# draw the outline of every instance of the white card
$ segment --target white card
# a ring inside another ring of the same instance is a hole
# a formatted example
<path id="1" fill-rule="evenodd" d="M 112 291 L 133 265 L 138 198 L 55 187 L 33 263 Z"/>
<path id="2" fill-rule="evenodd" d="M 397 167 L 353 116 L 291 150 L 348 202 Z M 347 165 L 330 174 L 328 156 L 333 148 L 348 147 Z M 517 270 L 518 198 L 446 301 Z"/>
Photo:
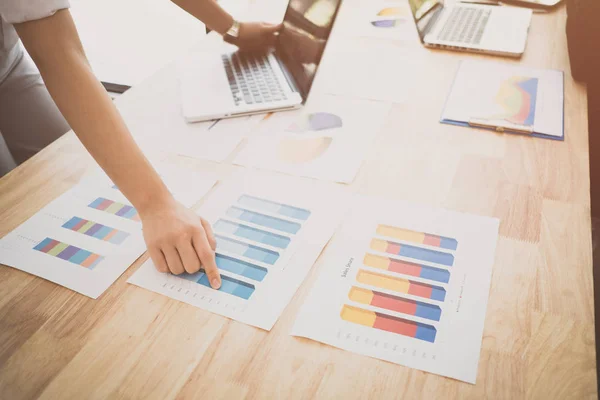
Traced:
<path id="1" fill-rule="evenodd" d="M 391 105 L 387 103 L 325 95 L 310 98 L 305 107 L 299 110 L 275 114 L 260 124 L 261 133 L 250 138 L 247 144 L 234 160 L 236 164 L 267 169 L 300 176 L 346 183 L 353 181 L 372 143 L 386 121 Z"/>
<path id="2" fill-rule="evenodd" d="M 351 213 L 327 250 L 320 275 L 302 307 L 292 330 L 292 335 L 305 337 L 353 352 L 472 383 L 475 383 L 499 223 L 497 219 L 475 216 L 398 202 L 359 197 L 353 205 Z"/>
<path id="3" fill-rule="evenodd" d="M 218 189 L 204 202 L 198 213 L 211 222 L 217 241 L 217 261 L 222 279 L 222 286 L 218 291 L 210 288 L 206 275 L 202 272 L 177 276 L 158 272 L 150 259 L 129 279 L 131 283 L 192 305 L 269 331 L 291 299 L 334 231 L 340 220 L 344 207 L 337 190 L 329 188 L 318 182 L 282 177 L 262 177 L 245 175 L 234 179 Z"/>

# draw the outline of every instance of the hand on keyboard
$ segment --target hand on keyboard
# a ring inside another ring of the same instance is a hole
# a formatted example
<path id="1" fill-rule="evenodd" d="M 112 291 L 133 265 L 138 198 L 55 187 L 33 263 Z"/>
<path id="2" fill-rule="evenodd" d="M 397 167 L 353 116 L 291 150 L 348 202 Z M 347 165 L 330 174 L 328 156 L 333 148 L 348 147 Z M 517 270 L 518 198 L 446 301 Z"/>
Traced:
<path id="1" fill-rule="evenodd" d="M 278 33 L 283 25 L 280 24 L 276 25 L 259 22 L 241 22 L 238 37 L 235 39 L 227 38 L 227 41 L 235 45 L 245 52 L 254 52 L 265 51 L 274 46 Z"/>

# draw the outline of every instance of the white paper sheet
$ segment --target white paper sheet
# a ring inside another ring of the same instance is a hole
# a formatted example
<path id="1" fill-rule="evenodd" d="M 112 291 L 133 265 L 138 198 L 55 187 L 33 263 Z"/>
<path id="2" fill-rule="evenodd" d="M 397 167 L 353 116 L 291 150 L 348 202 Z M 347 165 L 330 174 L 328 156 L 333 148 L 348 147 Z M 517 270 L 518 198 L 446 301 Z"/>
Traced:
<path id="1" fill-rule="evenodd" d="M 13 267 L 43 278 L 93 298 L 100 296 L 146 249 L 137 212 L 106 175 L 98 171 L 53 201 L 0 240 L 0 263 Z M 213 175 L 201 175 L 174 167 L 158 166 L 158 170 L 174 197 L 187 206 L 193 205 L 214 186 L 216 181 Z"/>
<path id="2" fill-rule="evenodd" d="M 300 311 L 292 331 L 292 335 L 305 337 L 350 351 L 414 368 L 473 383 L 476 377 L 499 222 L 495 219 L 435 209 L 399 202 L 360 197 L 354 203 L 351 213 L 328 247 L 319 277 Z"/>
<path id="3" fill-rule="evenodd" d="M 229 182 L 215 191 L 205 202 L 198 213 L 211 222 L 217 238 L 217 261 L 222 278 L 222 286 L 219 291 L 211 289 L 203 272 L 191 275 L 176 276 L 157 272 L 152 261 L 148 261 L 129 279 L 131 283 L 189 304 L 266 330 L 270 330 L 298 288 L 337 226 L 344 208 L 337 191 L 318 182 L 294 178 L 268 177 L 244 175 Z"/>
<path id="4" fill-rule="evenodd" d="M 390 103 L 379 102 L 326 95 L 311 97 L 304 108 L 294 111 L 274 114 L 259 125 L 261 133 L 250 138 L 247 144 L 234 160 L 236 164 L 273 170 L 294 175 L 347 183 L 354 179 L 371 144 L 385 122 L 391 107 Z"/>
<path id="5" fill-rule="evenodd" d="M 334 31 L 335 36 L 357 38 L 361 37 L 370 38 L 377 38 L 395 40 L 410 40 L 419 41 L 411 11 L 407 1 L 399 0 L 379 0 L 367 2 L 357 1 L 343 2 L 336 20 Z"/>
<path id="6" fill-rule="evenodd" d="M 406 101 L 411 90 L 411 79 L 413 75 L 409 66 L 414 63 L 402 48 L 386 43 L 377 44 L 358 42 L 354 40 L 333 40 L 327 46 L 312 89 L 310 96 L 314 96 L 318 93 L 323 93 L 398 103 L 402 103 Z"/>
<path id="7" fill-rule="evenodd" d="M 563 71 L 535 69 L 498 63 L 467 61 L 463 61 L 458 71 L 442 115 L 442 120 L 466 122 L 472 119 L 520 125 L 533 126 L 534 132 L 555 137 L 563 137 L 563 110 L 564 98 Z"/>

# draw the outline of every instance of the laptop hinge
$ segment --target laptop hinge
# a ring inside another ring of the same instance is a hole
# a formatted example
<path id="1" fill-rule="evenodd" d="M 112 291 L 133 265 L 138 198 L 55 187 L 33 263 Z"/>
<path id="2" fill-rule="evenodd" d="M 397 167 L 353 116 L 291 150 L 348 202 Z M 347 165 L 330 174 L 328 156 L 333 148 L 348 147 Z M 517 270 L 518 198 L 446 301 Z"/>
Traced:
<path id="1" fill-rule="evenodd" d="M 423 32 L 423 41 L 427 35 L 435 28 L 435 25 L 437 21 L 440 17 L 444 10 L 444 8 L 442 4 L 440 8 L 438 5 L 439 10 L 433 12 L 429 21 L 428 21 L 426 26 Z"/>
<path id="2" fill-rule="evenodd" d="M 278 63 L 289 86 L 292 90 L 292 91 L 300 93 L 302 98 L 303 98 L 303 102 L 305 101 L 304 97 L 296 84 L 294 79 L 292 75 L 281 59 L 277 52 L 275 54 L 275 59 Z"/>

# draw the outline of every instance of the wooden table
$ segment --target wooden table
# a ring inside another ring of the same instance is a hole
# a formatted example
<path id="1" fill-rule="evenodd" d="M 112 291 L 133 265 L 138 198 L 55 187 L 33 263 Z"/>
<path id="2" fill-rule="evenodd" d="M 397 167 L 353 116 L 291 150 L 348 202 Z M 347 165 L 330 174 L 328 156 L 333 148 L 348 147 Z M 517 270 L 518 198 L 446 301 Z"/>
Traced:
<path id="1" fill-rule="evenodd" d="M 120 398 L 166 399 L 171 398 L 462 398 L 537 399 L 596 398 L 596 391 L 586 97 L 585 88 L 571 79 L 565 33 L 566 10 L 562 8 L 552 14 L 534 16 L 526 54 L 517 64 L 565 70 L 566 141 L 560 142 L 484 132 L 438 124 L 441 108 L 460 59 L 488 57 L 427 50 L 415 41 L 400 41 L 389 44 L 408 53 L 420 72 L 413 76 L 419 89 L 411 92 L 407 103 L 396 106 L 350 191 L 418 202 L 502 219 L 476 386 L 339 350 L 319 343 L 288 336 L 294 317 L 322 266 L 319 260 L 271 333 L 256 329 L 130 285 L 125 281 L 148 256 L 143 256 L 97 301 L 9 267 L 0 267 L 0 399 L 40 398 Z M 78 180 L 92 162 L 72 133 L 65 136 L 0 181 L 0 235 L 5 235 Z M 170 156 L 171 160 L 201 171 L 217 171 L 225 180 L 235 167 Z"/>

